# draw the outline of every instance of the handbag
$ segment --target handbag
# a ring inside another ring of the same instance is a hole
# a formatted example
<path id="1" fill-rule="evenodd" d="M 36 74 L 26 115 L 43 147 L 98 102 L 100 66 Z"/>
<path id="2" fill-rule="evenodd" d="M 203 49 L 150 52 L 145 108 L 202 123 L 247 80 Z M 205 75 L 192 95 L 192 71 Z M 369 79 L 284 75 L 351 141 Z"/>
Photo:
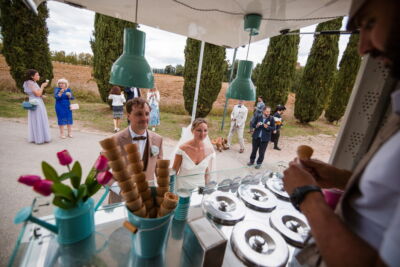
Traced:
<path id="1" fill-rule="evenodd" d="M 79 104 L 77 103 L 72 103 L 74 104 L 70 104 L 70 110 L 78 110 L 79 108 Z"/>
<path id="2" fill-rule="evenodd" d="M 29 101 L 23 101 L 22 103 L 22 107 L 26 110 L 36 110 L 37 106 L 36 105 L 32 105 Z"/>

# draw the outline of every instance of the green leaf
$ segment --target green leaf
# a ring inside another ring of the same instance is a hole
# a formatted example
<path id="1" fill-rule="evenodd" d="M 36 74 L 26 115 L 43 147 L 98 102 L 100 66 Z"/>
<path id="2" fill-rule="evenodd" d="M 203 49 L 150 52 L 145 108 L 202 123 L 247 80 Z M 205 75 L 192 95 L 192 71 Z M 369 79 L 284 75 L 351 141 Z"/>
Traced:
<path id="1" fill-rule="evenodd" d="M 59 196 L 55 196 L 53 200 L 53 204 L 63 209 L 70 209 L 75 207 L 76 206 L 67 199 Z"/>
<path id="2" fill-rule="evenodd" d="M 95 176 L 97 172 L 97 170 L 93 167 L 90 171 L 86 178 L 85 183 L 87 185 L 91 184 L 95 179 Z"/>
<path id="3" fill-rule="evenodd" d="M 78 190 L 77 197 L 77 202 L 82 199 L 86 196 L 88 191 L 87 190 L 87 186 L 84 184 L 80 185 L 80 186 Z"/>
<path id="4" fill-rule="evenodd" d="M 76 161 L 73 166 L 72 168 L 72 172 L 80 178 L 82 177 L 82 169 L 80 163 L 77 161 Z"/>
<path id="5" fill-rule="evenodd" d="M 87 185 L 87 192 L 88 190 L 87 198 L 91 197 L 93 195 L 100 189 L 102 185 L 96 182 L 98 181 L 94 180 L 93 182 Z"/>
<path id="6" fill-rule="evenodd" d="M 65 172 L 67 173 L 64 173 L 59 176 L 59 180 L 60 182 L 70 178 L 71 174 L 70 172 Z"/>
<path id="7" fill-rule="evenodd" d="M 71 202 L 75 202 L 76 200 L 75 196 L 71 188 L 68 186 L 61 183 L 54 183 L 52 187 L 53 191 L 55 195 L 56 196 L 65 198 L 71 201 Z"/>
<path id="8" fill-rule="evenodd" d="M 42 170 L 44 175 L 46 179 L 58 183 L 56 182 L 60 182 L 60 180 L 56 171 L 53 167 L 46 162 L 44 161 L 42 161 Z"/>

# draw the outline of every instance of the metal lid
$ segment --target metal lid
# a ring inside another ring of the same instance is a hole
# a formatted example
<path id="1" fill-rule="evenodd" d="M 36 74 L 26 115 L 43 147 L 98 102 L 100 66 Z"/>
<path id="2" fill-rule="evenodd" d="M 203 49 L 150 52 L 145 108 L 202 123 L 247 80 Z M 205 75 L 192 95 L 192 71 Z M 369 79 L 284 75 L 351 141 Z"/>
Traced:
<path id="1" fill-rule="evenodd" d="M 279 209 L 281 210 L 276 210 L 271 214 L 270 221 L 271 226 L 279 232 L 284 238 L 287 242 L 295 246 L 300 247 L 305 247 L 305 242 L 309 235 L 310 229 L 307 220 L 305 216 L 299 212 L 295 210 L 285 209 Z"/>
<path id="2" fill-rule="evenodd" d="M 241 177 L 239 176 L 237 177 L 235 177 L 232 182 L 231 187 L 231 191 L 232 193 L 236 193 L 240 185 L 241 181 Z"/>
<path id="3" fill-rule="evenodd" d="M 269 191 L 263 187 L 259 185 L 242 185 L 239 187 L 238 194 L 239 196 L 248 207 L 255 210 L 268 212 L 274 210 L 277 204 L 276 197 Z"/>
<path id="4" fill-rule="evenodd" d="M 241 184 L 250 184 L 257 185 L 260 181 L 259 182 L 258 177 L 253 176 L 255 175 L 248 174 L 250 175 L 247 175 L 242 179 Z"/>
<path id="5" fill-rule="evenodd" d="M 284 190 L 283 181 L 282 179 L 278 178 L 272 178 L 268 180 L 267 180 L 266 184 L 265 184 L 267 188 L 273 192 L 278 198 L 289 201 L 289 197 L 288 193 Z"/>
<path id="6" fill-rule="evenodd" d="M 253 221 L 249 221 L 245 220 L 236 224 L 231 235 L 230 244 L 231 242 L 232 249 L 238 258 L 243 261 L 246 265 L 267 266 L 284 266 L 288 260 L 289 254 L 288 247 L 283 238 L 274 230 L 261 222 Z"/>
<path id="7" fill-rule="evenodd" d="M 236 197 L 232 194 L 219 191 L 215 191 L 210 195 L 206 195 L 203 200 L 202 204 L 203 210 L 211 219 L 217 223 L 225 225 L 233 225 L 240 221 L 244 219 L 246 209 L 243 203 Z"/>
<path id="8" fill-rule="evenodd" d="M 230 179 L 229 178 L 222 180 L 218 185 L 218 190 L 224 192 L 229 192 L 232 184 L 234 182 Z"/>

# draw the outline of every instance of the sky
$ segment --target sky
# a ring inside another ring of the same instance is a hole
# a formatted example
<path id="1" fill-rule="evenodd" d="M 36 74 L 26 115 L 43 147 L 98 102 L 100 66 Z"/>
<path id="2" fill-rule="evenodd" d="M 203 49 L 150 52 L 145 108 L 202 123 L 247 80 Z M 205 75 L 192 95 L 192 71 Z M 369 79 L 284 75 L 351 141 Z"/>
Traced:
<path id="1" fill-rule="evenodd" d="M 47 22 L 49 33 L 48 37 L 51 51 L 65 51 L 67 54 L 71 52 L 79 53 L 83 52 L 92 54 L 89 41 L 93 37 L 94 23 L 94 12 L 83 9 L 76 8 L 65 4 L 53 1 L 48 1 L 49 15 Z M 184 50 L 186 42 L 186 37 L 181 35 L 175 34 L 143 25 L 140 25 L 140 30 L 146 32 L 146 48 L 145 57 L 152 68 L 165 68 L 166 65 L 175 65 L 179 64 L 184 65 Z M 265 39 L 251 44 L 249 55 L 249 60 L 254 61 L 254 66 L 262 61 L 267 50 L 269 39 Z M 307 58 L 313 42 L 313 35 L 300 35 L 300 40 L 298 56 L 298 62 L 303 66 L 306 64 Z M 348 35 L 341 35 L 339 42 L 339 57 L 338 64 L 347 44 L 349 37 Z M 247 50 L 247 46 L 244 48 L 239 48 L 237 54 L 236 59 L 245 59 Z M 226 49 L 226 57 L 231 63 L 234 49 Z M 315 30 L 316 25 L 312 25 L 301 29 L 301 32 L 311 32 Z M 346 24 L 347 18 L 345 18 L 342 27 L 344 30 Z"/>

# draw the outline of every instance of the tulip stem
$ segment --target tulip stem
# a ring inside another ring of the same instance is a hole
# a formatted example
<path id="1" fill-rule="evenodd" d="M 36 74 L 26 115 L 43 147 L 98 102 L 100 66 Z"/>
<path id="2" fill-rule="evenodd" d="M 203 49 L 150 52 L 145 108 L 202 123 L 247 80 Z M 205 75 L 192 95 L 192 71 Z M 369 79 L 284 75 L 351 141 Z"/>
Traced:
<path id="1" fill-rule="evenodd" d="M 67 166 L 69 173 L 71 171 L 69 163 Z"/>

